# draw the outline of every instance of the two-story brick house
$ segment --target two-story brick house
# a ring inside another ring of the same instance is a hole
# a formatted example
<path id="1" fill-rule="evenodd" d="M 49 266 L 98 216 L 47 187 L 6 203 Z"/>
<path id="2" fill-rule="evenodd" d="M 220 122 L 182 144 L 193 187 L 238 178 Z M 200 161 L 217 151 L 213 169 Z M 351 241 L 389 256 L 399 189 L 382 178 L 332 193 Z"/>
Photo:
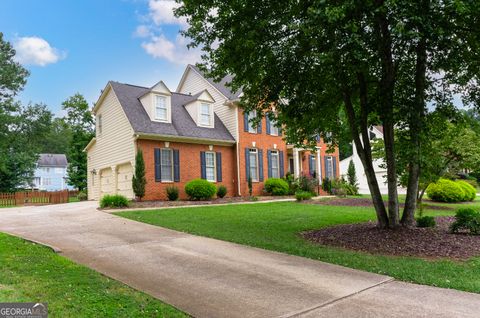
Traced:
<path id="1" fill-rule="evenodd" d="M 131 181 L 135 164 L 135 154 L 138 149 L 142 150 L 145 162 L 147 182 L 145 200 L 166 199 L 166 188 L 171 185 L 179 187 L 181 198 L 185 198 L 184 184 L 193 179 L 203 178 L 218 185 L 226 185 L 229 196 L 248 196 L 248 177 L 252 179 L 254 196 L 262 194 L 264 181 L 272 177 L 282 177 L 289 171 L 296 176 L 314 173 L 321 178 L 327 176 L 331 178 L 338 176 L 338 151 L 326 154 L 326 145 L 319 139 L 316 154 L 304 149 L 298 149 L 286 144 L 282 137 L 282 131 L 271 118 L 264 117 L 258 126 L 254 128 L 250 120 L 255 113 L 244 113 L 238 103 L 242 92 L 233 92 L 225 85 L 231 78 L 227 77 L 219 83 L 212 81 L 194 66 L 188 65 L 174 93 L 161 81 L 150 88 L 114 82 L 108 83 L 93 109 L 96 119 L 96 136 L 86 147 L 88 162 L 88 193 L 90 199 L 98 199 L 106 194 L 118 193 L 133 198 Z"/>

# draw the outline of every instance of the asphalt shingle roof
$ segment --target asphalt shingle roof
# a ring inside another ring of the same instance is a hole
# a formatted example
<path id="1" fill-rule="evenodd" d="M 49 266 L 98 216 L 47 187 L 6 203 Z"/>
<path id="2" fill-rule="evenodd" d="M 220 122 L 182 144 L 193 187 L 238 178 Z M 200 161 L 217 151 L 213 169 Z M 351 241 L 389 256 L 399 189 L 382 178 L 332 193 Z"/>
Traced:
<path id="1" fill-rule="evenodd" d="M 40 154 L 37 162 L 38 166 L 59 167 L 67 167 L 68 164 L 67 159 L 65 154 Z"/>
<path id="2" fill-rule="evenodd" d="M 241 89 L 235 92 L 232 92 L 231 88 L 226 85 L 231 82 L 233 78 L 233 75 L 228 75 L 223 78 L 220 82 L 216 82 L 211 78 L 207 77 L 204 72 L 194 65 L 190 65 L 190 66 L 209 82 L 212 85 L 225 96 L 230 100 L 234 100 L 238 98 L 242 92 L 242 90 Z"/>
<path id="3" fill-rule="evenodd" d="M 113 89 L 134 131 L 138 133 L 165 135 L 188 137 L 217 140 L 234 141 L 233 137 L 216 114 L 214 116 L 214 128 L 198 127 L 184 106 L 198 97 L 177 93 L 172 93 L 171 99 L 172 113 L 172 123 L 164 123 L 151 121 L 147 113 L 138 98 L 148 92 L 150 88 L 137 86 L 115 82 L 110 82 Z"/>

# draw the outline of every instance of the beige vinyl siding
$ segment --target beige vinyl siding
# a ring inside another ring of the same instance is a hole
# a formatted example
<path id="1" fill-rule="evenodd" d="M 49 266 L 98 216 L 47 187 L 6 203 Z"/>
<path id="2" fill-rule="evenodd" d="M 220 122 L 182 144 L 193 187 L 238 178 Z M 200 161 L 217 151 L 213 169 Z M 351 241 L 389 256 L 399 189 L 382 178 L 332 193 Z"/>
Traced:
<path id="1" fill-rule="evenodd" d="M 218 116 L 235 139 L 238 140 L 238 126 L 235 119 L 236 117 L 236 107 L 224 105 L 226 98 L 220 93 L 206 80 L 199 74 L 195 71 L 189 67 L 182 86 L 180 87 L 178 92 L 180 93 L 193 95 L 200 92 L 205 89 L 211 94 L 215 101 L 214 106 L 214 111 Z"/>
<path id="2" fill-rule="evenodd" d="M 118 193 L 118 183 L 115 187 L 115 180 L 114 171 L 118 171 L 119 167 L 126 164 L 132 165 L 135 157 L 135 147 L 134 132 L 116 96 L 111 88 L 107 87 L 107 92 L 96 112 L 96 116 L 102 115 L 102 131 L 101 135 L 97 135 L 95 144 L 90 147 L 87 152 L 88 160 L 88 189 L 89 199 L 99 199 L 106 188 L 110 193 Z M 125 184 L 122 184 L 122 194 L 126 194 L 128 198 L 133 198 L 133 192 L 125 188 Z M 100 179 L 101 173 L 110 174 L 109 180 L 109 184 L 102 184 L 107 181 Z M 96 175 L 90 173 L 94 168 Z M 125 167 L 123 167 L 121 174 L 125 172 Z M 92 177 L 96 178 L 92 183 Z M 107 186 L 102 189 L 101 186 Z M 109 172 L 104 171 L 109 169 Z"/>

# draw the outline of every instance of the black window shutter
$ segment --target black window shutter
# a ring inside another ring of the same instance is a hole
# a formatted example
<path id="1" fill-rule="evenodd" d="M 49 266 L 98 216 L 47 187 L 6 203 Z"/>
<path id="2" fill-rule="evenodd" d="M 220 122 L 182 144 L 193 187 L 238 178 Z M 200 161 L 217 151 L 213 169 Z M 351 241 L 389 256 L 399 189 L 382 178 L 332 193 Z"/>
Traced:
<path id="1" fill-rule="evenodd" d="M 244 112 L 244 131 L 247 132 L 248 132 L 249 123 L 248 116 L 248 112 Z"/>
<path id="2" fill-rule="evenodd" d="M 284 176 L 284 153 L 283 151 L 279 151 L 279 163 L 280 169 L 279 167 L 280 171 L 279 169 L 280 174 L 280 178 L 283 178 Z"/>
<path id="3" fill-rule="evenodd" d="M 262 133 L 262 120 L 260 120 L 257 127 L 257 133 L 260 134 Z"/>
<path id="4" fill-rule="evenodd" d="M 259 181 L 264 181 L 263 170 L 263 150 L 259 149 L 258 149 L 258 163 L 259 177 Z"/>
<path id="5" fill-rule="evenodd" d="M 271 122 L 269 116 L 269 114 L 267 114 L 266 119 L 266 134 L 270 135 L 271 133 Z"/>
<path id="6" fill-rule="evenodd" d="M 337 164 L 336 160 L 336 156 L 332 156 L 333 166 L 333 170 L 332 174 L 334 177 L 335 179 L 337 176 L 337 170 L 336 168 Z"/>
<path id="7" fill-rule="evenodd" d="M 326 156 L 324 157 L 325 173 L 325 178 L 329 179 L 327 178 L 329 178 L 328 163 L 328 156 Z"/>
<path id="8" fill-rule="evenodd" d="M 246 175 L 246 179 L 247 183 L 250 177 L 250 166 L 249 151 L 250 153 L 249 148 L 245 148 L 245 159 Z"/>
<path id="9" fill-rule="evenodd" d="M 310 155 L 309 158 L 309 170 L 310 176 L 313 176 L 314 165 L 313 160 L 313 155 Z"/>
<path id="10" fill-rule="evenodd" d="M 268 169 L 267 167 L 268 171 L 268 178 L 271 178 L 272 176 L 272 160 L 271 151 L 269 150 L 267 150 L 267 159 Z"/>
<path id="11" fill-rule="evenodd" d="M 203 151 L 200 152 L 201 171 L 201 177 L 202 179 L 206 179 L 206 163 L 205 152 Z"/>
<path id="12" fill-rule="evenodd" d="M 160 150 L 159 148 L 155 148 L 154 151 L 154 162 L 155 176 L 155 180 L 156 182 L 160 182 L 161 180 L 161 174 L 160 155 Z"/>
<path id="13" fill-rule="evenodd" d="M 174 173 L 174 182 L 180 182 L 180 169 L 179 164 L 180 166 L 179 157 L 179 151 L 178 149 L 174 149 L 173 151 L 173 155 Z"/>
<path id="14" fill-rule="evenodd" d="M 217 182 L 222 182 L 222 156 L 221 152 L 217 152 L 216 155 L 216 162 Z"/>

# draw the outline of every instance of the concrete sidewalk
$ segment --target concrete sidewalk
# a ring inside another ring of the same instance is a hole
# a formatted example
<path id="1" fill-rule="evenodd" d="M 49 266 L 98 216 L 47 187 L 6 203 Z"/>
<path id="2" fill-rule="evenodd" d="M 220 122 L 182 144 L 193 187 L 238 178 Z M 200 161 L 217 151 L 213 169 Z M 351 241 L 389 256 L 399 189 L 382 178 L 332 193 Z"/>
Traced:
<path id="1" fill-rule="evenodd" d="M 461 317 L 478 317 L 480 295 L 425 286 L 396 282 L 388 277 L 355 270 L 312 260 L 187 234 L 129 220 L 96 210 L 97 202 L 82 202 L 61 205 L 0 209 L 0 231 L 53 246 L 65 256 L 156 297 L 196 317 Z"/>

